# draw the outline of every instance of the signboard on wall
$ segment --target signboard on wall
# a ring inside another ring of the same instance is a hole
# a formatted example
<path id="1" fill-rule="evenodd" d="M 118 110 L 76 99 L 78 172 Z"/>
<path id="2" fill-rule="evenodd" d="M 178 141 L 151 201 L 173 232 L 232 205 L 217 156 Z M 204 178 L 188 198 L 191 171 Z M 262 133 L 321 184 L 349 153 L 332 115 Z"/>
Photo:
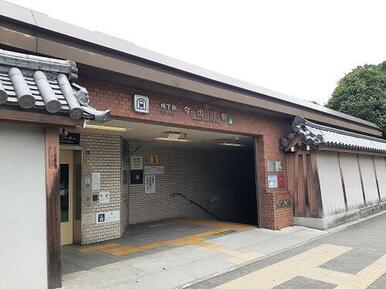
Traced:
<path id="1" fill-rule="evenodd" d="M 98 199 L 98 203 L 101 204 L 108 204 L 110 201 L 110 192 L 102 191 L 100 193 L 99 191 Z"/>
<path id="2" fill-rule="evenodd" d="M 279 174 L 281 175 L 278 175 L 278 187 L 280 188 L 284 188 L 286 187 L 286 183 L 285 176 L 283 174 Z"/>
<path id="3" fill-rule="evenodd" d="M 270 172 L 282 172 L 283 170 L 283 165 L 282 161 L 276 160 L 268 160 L 267 163 L 267 171 Z"/>
<path id="4" fill-rule="evenodd" d="M 71 145 L 79 145 L 80 143 L 80 134 L 78 133 L 64 133 L 60 135 L 59 136 L 59 142 L 60 144 Z"/>
<path id="5" fill-rule="evenodd" d="M 143 170 L 143 157 L 141 156 L 131 156 L 130 159 L 130 169 L 133 170 Z"/>
<path id="6" fill-rule="evenodd" d="M 100 173 L 96 172 L 94 172 L 91 174 L 92 190 L 93 191 L 100 190 Z"/>
<path id="7" fill-rule="evenodd" d="M 134 110 L 135 112 L 144 113 L 149 113 L 149 97 L 137 94 L 135 94 L 134 97 Z"/>
<path id="8" fill-rule="evenodd" d="M 276 172 L 280 172 L 283 171 L 283 165 L 282 161 L 275 161 L 275 170 Z"/>
<path id="9" fill-rule="evenodd" d="M 274 188 L 278 188 L 278 176 L 276 175 L 268 175 L 267 180 L 268 184 L 268 188 L 270 189 Z"/>
<path id="10" fill-rule="evenodd" d="M 267 162 L 267 172 L 275 172 L 275 161 L 269 160 Z"/>
<path id="11" fill-rule="evenodd" d="M 153 154 L 151 155 L 150 156 L 150 164 L 153 165 L 158 165 L 160 160 L 159 161 L 159 156 L 154 154 Z"/>
<path id="12" fill-rule="evenodd" d="M 130 183 L 131 185 L 138 184 L 143 184 L 143 170 L 131 170 L 130 173 Z"/>
<path id="13" fill-rule="evenodd" d="M 145 166 L 144 169 L 144 174 L 147 175 L 160 175 L 164 174 L 164 166 Z"/>
<path id="14" fill-rule="evenodd" d="M 83 172 L 83 192 L 86 193 L 91 193 L 92 179 L 91 173 L 87 173 Z"/>
<path id="15" fill-rule="evenodd" d="M 118 210 L 114 211 L 100 212 L 96 213 L 96 222 L 97 224 L 101 223 L 105 223 L 119 221 L 120 219 L 120 212 L 121 211 Z"/>
<path id="16" fill-rule="evenodd" d="M 156 176 L 154 175 L 146 175 L 145 178 L 145 193 L 147 194 L 156 193 Z"/>

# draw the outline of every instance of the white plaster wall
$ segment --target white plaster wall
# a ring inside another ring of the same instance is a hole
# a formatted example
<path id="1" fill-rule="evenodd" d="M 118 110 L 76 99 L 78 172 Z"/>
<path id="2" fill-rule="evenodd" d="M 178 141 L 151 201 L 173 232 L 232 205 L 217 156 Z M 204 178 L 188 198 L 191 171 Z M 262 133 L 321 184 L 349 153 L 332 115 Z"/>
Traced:
<path id="1" fill-rule="evenodd" d="M 385 158 L 383 157 L 374 157 L 374 161 L 377 173 L 377 175 L 379 186 L 381 198 L 384 202 L 386 199 L 386 165 Z"/>
<path id="2" fill-rule="evenodd" d="M 1 214 L 0 231 L 0 288 L 5 289 L 42 289 L 47 288 L 46 214 L 45 183 L 45 167 L 44 136 L 42 128 L 17 124 L 10 124 L 0 123 L 0 210 Z"/>
<path id="3" fill-rule="evenodd" d="M 345 211 L 344 193 L 342 187 L 339 167 L 338 158 L 338 154 L 334 152 L 323 152 L 317 152 L 317 161 L 320 184 L 322 203 L 324 216 L 334 215 Z"/>
<path id="4" fill-rule="evenodd" d="M 360 181 L 360 176 L 358 164 L 357 160 L 357 156 L 354 154 L 349 154 L 341 153 L 340 156 L 340 162 L 345 185 L 348 210 L 356 209 L 364 206 L 364 201 L 362 189 Z"/>
<path id="5" fill-rule="evenodd" d="M 373 204 L 379 202 L 379 199 L 378 192 L 375 179 L 374 168 L 373 164 L 372 157 L 367 155 L 359 155 L 359 158 L 362 176 L 366 199 L 366 201 L 368 205 Z"/>

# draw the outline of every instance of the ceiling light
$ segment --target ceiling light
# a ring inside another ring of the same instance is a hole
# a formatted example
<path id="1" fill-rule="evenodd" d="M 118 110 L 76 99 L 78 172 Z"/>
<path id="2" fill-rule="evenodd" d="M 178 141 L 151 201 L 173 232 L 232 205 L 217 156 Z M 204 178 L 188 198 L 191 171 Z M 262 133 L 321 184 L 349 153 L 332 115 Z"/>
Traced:
<path id="1" fill-rule="evenodd" d="M 219 145 L 228 146 L 240 147 L 244 146 L 243 144 L 239 143 L 222 142 L 221 142 L 218 143 Z"/>
<path id="2" fill-rule="evenodd" d="M 154 139 L 157 140 L 167 141 L 178 142 L 189 142 L 192 140 L 184 139 L 180 139 L 176 138 L 176 139 L 165 137 L 158 137 Z"/>
<path id="3" fill-rule="evenodd" d="M 176 132 L 166 131 L 168 132 L 163 132 L 168 135 L 165 137 L 160 137 L 154 138 L 157 140 L 167 141 L 178 142 L 190 142 L 191 140 L 186 139 L 186 133 Z"/>
<path id="4" fill-rule="evenodd" d="M 134 129 L 129 128 L 117 127 L 110 126 L 98 125 L 86 123 L 84 124 L 84 128 L 89 129 L 94 129 L 110 131 L 121 132 L 125 132 Z"/>

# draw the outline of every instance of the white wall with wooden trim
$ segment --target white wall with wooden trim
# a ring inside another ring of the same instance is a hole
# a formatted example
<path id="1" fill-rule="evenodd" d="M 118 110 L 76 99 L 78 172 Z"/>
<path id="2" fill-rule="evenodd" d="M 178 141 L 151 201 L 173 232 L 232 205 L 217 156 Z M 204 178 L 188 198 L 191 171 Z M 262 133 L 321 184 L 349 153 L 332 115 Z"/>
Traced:
<path id="1" fill-rule="evenodd" d="M 327 216 L 345 212 L 346 208 L 344 198 L 344 193 L 342 187 L 339 165 L 338 158 L 338 153 L 334 152 L 318 152 L 317 155 L 317 163 L 319 175 L 320 186 L 321 196 L 323 208 L 323 215 Z"/>
<path id="2" fill-rule="evenodd" d="M 1 214 L 0 231 L 0 289 L 18 289 L 22 288 L 37 289 L 47 288 L 47 264 L 46 221 L 45 154 L 45 146 L 44 131 L 41 127 L 18 124 L 10 124 L 0 123 L 0 210 Z"/>
<path id="3" fill-rule="evenodd" d="M 348 210 L 358 209 L 364 206 L 364 198 L 362 190 L 361 179 L 358 167 L 357 157 L 358 156 L 354 154 L 340 153 L 339 158 L 342 175 L 342 179 L 344 180 L 344 184 L 346 193 L 346 197 Z"/>
<path id="4" fill-rule="evenodd" d="M 366 155 L 359 155 L 359 160 L 363 183 L 366 199 L 366 204 L 368 205 L 373 204 L 379 202 L 378 190 L 377 187 L 372 156 Z"/>
<path id="5" fill-rule="evenodd" d="M 386 162 L 384 157 L 375 156 L 374 159 L 374 163 L 376 170 L 379 187 L 380 192 L 380 196 L 382 201 L 386 201 Z"/>
<path id="6" fill-rule="evenodd" d="M 362 154 L 345 152 L 321 151 L 297 151 L 288 155 L 288 176 L 292 176 L 295 181 L 289 181 L 289 189 L 294 197 L 295 224 L 309 226 L 317 228 L 324 229 L 338 225 L 377 212 L 386 208 L 386 164 L 385 157 L 377 155 Z M 315 177 L 316 186 L 312 189 L 317 191 L 317 197 L 321 203 L 319 207 L 319 217 L 304 213 L 310 210 L 306 207 L 311 205 L 308 199 L 310 186 L 303 186 L 303 175 L 307 176 L 304 180 L 305 185 L 311 182 L 309 178 Z M 310 174 L 309 169 L 306 167 L 306 175 L 303 167 L 296 166 L 296 161 L 299 157 L 302 158 L 307 154 L 311 159 L 316 158 L 316 175 Z"/>

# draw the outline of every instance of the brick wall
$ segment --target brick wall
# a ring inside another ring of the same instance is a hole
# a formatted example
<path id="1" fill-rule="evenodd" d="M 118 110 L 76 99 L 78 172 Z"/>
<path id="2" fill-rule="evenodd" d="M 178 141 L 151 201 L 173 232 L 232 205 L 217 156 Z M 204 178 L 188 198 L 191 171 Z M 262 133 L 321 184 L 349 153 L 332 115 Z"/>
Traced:
<path id="1" fill-rule="evenodd" d="M 282 160 L 285 164 L 285 156 L 283 152 L 279 150 L 279 141 L 280 137 L 285 136 L 290 132 L 291 119 L 264 115 L 257 112 L 243 111 L 226 107 L 221 107 L 213 105 L 200 103 L 194 101 L 186 98 L 160 94 L 156 92 L 137 89 L 124 85 L 112 83 L 108 83 L 89 78 L 81 78 L 80 81 L 89 91 L 91 96 L 91 103 L 95 108 L 104 109 L 108 108 L 112 110 L 112 117 L 135 121 L 182 126 L 189 128 L 193 128 L 253 135 L 259 137 L 258 153 L 259 171 L 259 191 L 261 196 L 262 212 L 262 226 L 269 228 L 281 228 L 292 224 L 291 219 L 287 217 L 292 213 L 292 208 L 275 209 L 275 203 L 278 198 L 289 197 L 287 188 L 271 190 L 267 188 L 267 179 L 266 164 L 268 160 Z M 233 125 L 229 125 L 225 122 L 219 122 L 213 123 L 194 120 L 185 114 L 183 109 L 186 105 L 194 109 L 200 107 L 207 111 L 232 115 L 234 121 Z M 137 93 L 149 96 L 151 105 L 149 114 L 139 114 L 134 112 L 133 107 L 133 95 Z M 177 113 L 174 115 L 163 114 L 160 109 L 160 103 L 170 103 L 177 106 Z M 286 177 L 286 170 L 284 174 Z"/>
<path id="2" fill-rule="evenodd" d="M 106 191 L 110 192 L 110 202 L 107 204 L 98 204 L 98 202 L 92 200 L 92 195 L 86 193 L 84 188 L 82 194 L 82 225 L 81 244 L 87 244 L 117 238 L 121 236 L 121 221 L 96 224 L 96 212 L 114 211 L 117 210 L 121 211 L 122 205 L 122 189 L 121 185 L 122 181 L 122 140 L 119 136 L 100 134 L 81 134 L 81 145 L 83 148 L 83 169 L 82 173 L 84 176 L 92 172 L 96 172 L 100 173 L 100 177 L 101 191 Z"/>
<path id="3" fill-rule="evenodd" d="M 243 214 L 242 205 L 244 189 L 241 183 L 247 173 L 243 173 L 243 154 L 234 150 L 210 149 L 200 149 L 189 147 L 184 144 L 176 145 L 164 145 L 144 142 L 146 143 L 130 143 L 129 147 L 132 152 L 137 148 L 135 155 L 143 157 L 145 167 L 150 164 L 150 155 L 155 154 L 159 156 L 161 166 L 165 167 L 165 174 L 156 176 L 156 194 L 146 194 L 143 184 L 129 185 L 129 223 L 132 224 L 178 217 L 201 218 L 211 218 L 211 216 L 179 196 L 172 197 L 170 193 L 182 193 L 222 219 L 237 221 Z M 248 174 L 253 178 L 254 170 Z M 252 169 L 244 166 L 244 170 Z"/>

